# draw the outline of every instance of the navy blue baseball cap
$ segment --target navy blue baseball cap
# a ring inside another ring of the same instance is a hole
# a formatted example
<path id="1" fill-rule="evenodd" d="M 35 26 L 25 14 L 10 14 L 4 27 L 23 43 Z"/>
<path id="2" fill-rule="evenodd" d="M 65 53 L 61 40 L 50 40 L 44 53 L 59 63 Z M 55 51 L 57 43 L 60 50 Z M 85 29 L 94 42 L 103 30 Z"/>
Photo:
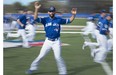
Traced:
<path id="1" fill-rule="evenodd" d="M 56 8 L 52 6 L 49 8 L 49 12 L 55 12 L 56 10 Z"/>

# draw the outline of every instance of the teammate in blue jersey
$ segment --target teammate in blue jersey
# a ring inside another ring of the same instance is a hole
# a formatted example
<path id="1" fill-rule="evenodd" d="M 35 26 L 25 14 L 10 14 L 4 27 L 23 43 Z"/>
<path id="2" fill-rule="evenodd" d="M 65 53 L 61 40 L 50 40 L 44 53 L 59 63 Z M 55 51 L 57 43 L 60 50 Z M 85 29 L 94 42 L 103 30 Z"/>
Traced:
<path id="1" fill-rule="evenodd" d="M 94 61 L 98 63 L 103 63 L 105 61 L 107 54 L 108 50 L 108 46 L 109 48 L 107 41 L 108 43 L 108 38 L 107 37 L 109 34 L 109 27 L 110 21 L 112 18 L 109 14 L 108 16 L 107 14 L 106 19 L 100 21 L 100 26 L 98 31 L 98 29 L 96 30 L 95 31 L 96 38 L 97 42 L 96 43 L 92 42 L 85 42 L 84 45 L 85 43 L 87 47 L 87 45 L 90 46 L 98 46 L 98 48 L 94 49 L 93 52 L 94 56 L 92 57 L 94 57 Z"/>
<path id="2" fill-rule="evenodd" d="M 101 21 L 105 19 L 106 14 L 106 10 L 102 9 L 104 10 L 101 10 L 100 15 L 98 18 L 97 27 L 98 30 L 100 26 L 99 26 Z"/>
<path id="3" fill-rule="evenodd" d="M 22 15 L 18 17 L 17 21 L 18 25 L 18 32 L 19 36 L 22 36 L 23 42 L 23 47 L 27 47 L 28 49 L 29 45 L 28 40 L 26 38 L 26 34 L 25 30 L 26 24 L 28 20 L 27 15 L 27 10 L 24 10 Z"/>
<path id="4" fill-rule="evenodd" d="M 28 20 L 27 15 L 27 10 L 23 10 L 23 14 L 20 15 L 17 19 L 17 24 L 18 22 L 17 26 L 18 30 L 17 34 L 14 34 L 10 33 L 6 36 L 9 37 L 17 37 L 21 36 L 23 41 L 22 46 L 26 48 L 29 48 L 30 47 L 28 41 L 26 37 L 26 33 L 25 30 L 26 24 Z"/>
<path id="5" fill-rule="evenodd" d="M 98 18 L 98 21 L 100 21 L 104 19 L 105 19 L 106 14 L 106 10 L 102 9 L 104 10 L 101 10 L 100 15 Z"/>
<path id="6" fill-rule="evenodd" d="M 99 30 L 99 34 L 98 38 L 99 42 L 99 48 L 95 50 L 100 52 L 96 53 L 95 60 L 94 58 L 95 62 L 96 62 L 100 63 L 105 61 L 107 55 L 108 49 L 108 42 L 107 44 L 108 38 L 107 37 L 109 34 L 109 26 L 111 19 L 112 21 L 112 16 L 111 15 L 107 15 L 106 18 L 107 19 L 102 20 L 100 24 L 101 24 Z"/>
<path id="7" fill-rule="evenodd" d="M 47 17 L 41 18 L 39 17 L 38 19 L 38 11 L 41 6 L 38 2 L 35 2 L 35 12 L 34 17 L 35 21 L 36 21 L 43 24 L 44 26 L 44 27 L 46 34 L 46 38 L 41 50 L 39 55 L 38 56 L 32 63 L 29 70 L 25 73 L 30 74 L 32 74 L 39 66 L 40 62 L 43 58 L 51 49 L 52 47 L 54 54 L 57 65 L 59 73 L 59 75 L 67 75 L 67 71 L 63 58 L 61 56 L 61 47 L 60 36 L 61 24 L 66 24 L 71 23 L 74 19 L 77 12 L 76 13 L 76 9 L 73 8 L 71 11 L 72 15 L 70 18 L 71 19 L 63 19 L 55 16 L 56 9 L 54 8 L 56 7 L 51 6 L 53 7 L 50 7 L 48 12 L 49 16 Z"/>
<path id="8" fill-rule="evenodd" d="M 28 20 L 27 15 L 27 10 L 24 10 L 23 14 L 18 17 L 17 19 L 18 25 L 18 29 L 25 29 L 27 20 Z"/>

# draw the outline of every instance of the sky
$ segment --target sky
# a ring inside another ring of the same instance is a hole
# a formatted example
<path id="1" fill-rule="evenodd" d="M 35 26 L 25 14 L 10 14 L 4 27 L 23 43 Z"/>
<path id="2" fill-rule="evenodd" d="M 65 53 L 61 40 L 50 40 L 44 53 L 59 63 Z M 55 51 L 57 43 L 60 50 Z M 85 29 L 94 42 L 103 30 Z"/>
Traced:
<path id="1" fill-rule="evenodd" d="M 3 0 L 3 3 L 6 4 L 12 4 L 16 2 L 19 2 L 23 4 L 23 5 L 27 5 L 31 2 L 35 1 L 37 0 Z"/>

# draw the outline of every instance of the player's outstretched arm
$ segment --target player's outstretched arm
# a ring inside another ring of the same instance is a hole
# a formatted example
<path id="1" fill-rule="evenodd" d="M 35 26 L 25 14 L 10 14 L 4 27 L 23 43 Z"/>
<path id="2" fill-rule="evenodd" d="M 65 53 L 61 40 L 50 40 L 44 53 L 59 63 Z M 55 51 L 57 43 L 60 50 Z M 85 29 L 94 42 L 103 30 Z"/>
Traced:
<path id="1" fill-rule="evenodd" d="M 41 6 L 41 3 L 40 5 L 38 1 L 37 0 L 34 4 L 35 8 L 34 17 L 34 19 L 37 19 L 38 15 L 38 11 Z"/>
<path id="2" fill-rule="evenodd" d="M 72 16 L 70 18 L 70 22 L 72 22 L 74 20 L 77 13 L 77 8 L 72 8 L 71 12 L 72 14 Z"/>

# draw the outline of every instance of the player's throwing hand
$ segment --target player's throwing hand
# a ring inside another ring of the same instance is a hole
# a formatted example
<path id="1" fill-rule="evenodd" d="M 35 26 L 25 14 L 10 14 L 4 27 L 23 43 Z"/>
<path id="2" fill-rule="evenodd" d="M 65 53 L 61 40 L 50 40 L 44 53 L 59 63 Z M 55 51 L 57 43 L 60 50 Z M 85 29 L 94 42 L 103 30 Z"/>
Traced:
<path id="1" fill-rule="evenodd" d="M 35 8 L 38 9 L 42 6 L 41 5 L 37 0 L 34 4 Z"/>
<path id="2" fill-rule="evenodd" d="M 34 4 L 35 8 L 34 19 L 37 19 L 38 15 L 38 11 L 41 6 L 41 5 L 37 0 Z"/>
<path id="3" fill-rule="evenodd" d="M 74 15 L 76 15 L 77 12 L 77 8 L 72 8 L 71 13 Z"/>

